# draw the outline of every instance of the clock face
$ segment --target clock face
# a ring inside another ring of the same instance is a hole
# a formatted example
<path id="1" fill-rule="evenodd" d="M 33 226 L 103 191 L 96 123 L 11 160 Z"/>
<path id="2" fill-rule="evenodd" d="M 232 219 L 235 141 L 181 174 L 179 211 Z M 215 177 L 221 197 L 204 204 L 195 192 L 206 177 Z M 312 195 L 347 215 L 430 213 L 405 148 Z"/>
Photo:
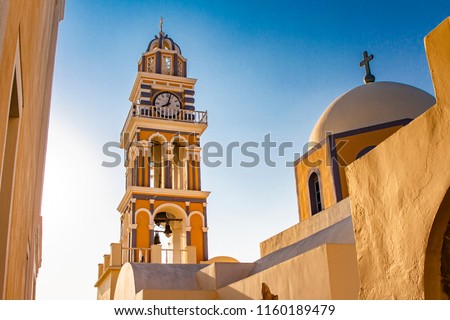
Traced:
<path id="1" fill-rule="evenodd" d="M 154 105 L 157 107 L 168 107 L 171 109 L 178 109 L 181 107 L 181 103 L 177 96 L 174 94 L 169 92 L 165 92 L 157 95 L 154 101 Z"/>

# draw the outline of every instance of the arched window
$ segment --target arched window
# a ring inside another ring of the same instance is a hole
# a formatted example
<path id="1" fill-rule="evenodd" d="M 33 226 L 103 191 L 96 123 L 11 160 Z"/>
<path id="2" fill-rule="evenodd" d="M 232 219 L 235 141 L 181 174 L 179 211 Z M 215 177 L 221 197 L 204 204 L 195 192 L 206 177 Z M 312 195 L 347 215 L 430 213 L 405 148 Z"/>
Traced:
<path id="1" fill-rule="evenodd" d="M 165 178 L 164 155 L 164 146 L 158 141 L 152 141 L 153 143 L 149 168 L 149 175 L 150 187 L 155 188 L 165 188 Z"/>
<path id="2" fill-rule="evenodd" d="M 309 188 L 310 198 L 311 210 L 311 214 L 314 215 L 323 210 L 323 206 L 322 199 L 318 174 L 314 171 L 310 176 L 308 184 Z"/>
<path id="3" fill-rule="evenodd" d="M 182 144 L 183 143 L 177 142 L 173 142 L 174 147 L 173 152 L 174 155 L 172 165 L 173 170 L 172 177 L 172 185 L 174 189 L 187 190 L 187 147 Z"/>
<path id="4" fill-rule="evenodd" d="M 173 71 L 172 68 L 172 56 L 170 55 L 163 55 L 162 60 L 162 73 L 168 75 L 172 75 Z"/>

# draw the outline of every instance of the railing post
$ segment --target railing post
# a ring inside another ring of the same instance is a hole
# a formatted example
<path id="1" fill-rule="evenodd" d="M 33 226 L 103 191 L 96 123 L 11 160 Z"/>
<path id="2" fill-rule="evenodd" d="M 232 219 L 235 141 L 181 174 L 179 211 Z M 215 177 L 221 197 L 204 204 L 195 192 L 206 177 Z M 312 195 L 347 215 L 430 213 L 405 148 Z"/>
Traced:
<path id="1" fill-rule="evenodd" d="M 104 272 L 109 268 L 110 264 L 110 255 L 106 255 L 105 253 L 104 258 L 104 262 L 103 264 Z"/>
<path id="2" fill-rule="evenodd" d="M 187 255 L 186 259 L 186 263 L 191 264 L 195 264 L 197 263 L 196 252 L 196 246 L 186 246 L 186 251 Z"/>
<path id="3" fill-rule="evenodd" d="M 161 245 L 151 245 L 151 252 L 150 250 L 151 261 L 149 262 L 154 263 L 161 263 Z"/>
<path id="4" fill-rule="evenodd" d="M 121 244 L 119 243 L 111 243 L 110 247 L 111 249 L 111 256 L 110 260 L 111 266 L 121 266 L 122 264 L 122 259 Z"/>
<path id="5" fill-rule="evenodd" d="M 104 271 L 104 265 L 102 264 L 98 264 L 98 278 L 99 278 L 103 275 Z"/>
<path id="6" fill-rule="evenodd" d="M 172 263 L 177 264 L 181 263 L 181 256 L 180 256 L 182 251 L 180 250 L 175 250 L 174 248 L 173 253 L 173 258 Z"/>

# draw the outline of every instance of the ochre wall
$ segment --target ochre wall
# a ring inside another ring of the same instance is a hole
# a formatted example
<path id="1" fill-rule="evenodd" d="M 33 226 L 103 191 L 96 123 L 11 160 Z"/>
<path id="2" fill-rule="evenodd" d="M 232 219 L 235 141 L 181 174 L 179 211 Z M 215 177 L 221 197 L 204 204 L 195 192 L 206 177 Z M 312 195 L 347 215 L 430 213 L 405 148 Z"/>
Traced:
<path id="1" fill-rule="evenodd" d="M 149 216 L 147 212 L 142 211 L 137 214 L 136 218 L 137 228 L 137 234 L 136 247 L 139 248 L 149 248 L 150 246 L 150 232 L 149 228 L 150 222 Z"/>
<path id="2" fill-rule="evenodd" d="M 196 258 L 198 263 L 204 259 L 204 243 L 203 220 L 200 214 L 204 215 L 204 208 L 203 203 L 191 202 L 187 208 L 186 202 L 177 201 L 155 200 L 154 205 L 153 212 L 157 211 L 160 206 L 168 203 L 179 205 L 184 212 L 195 212 L 199 214 L 192 214 L 185 223 L 191 227 L 190 236 L 191 246 L 196 246 Z M 136 199 L 135 204 L 135 212 L 138 212 L 135 219 L 136 229 L 136 248 L 150 248 L 150 219 L 149 214 L 145 211 L 139 211 L 141 208 L 150 211 L 150 201 L 143 199 Z M 131 218 L 123 220 L 122 232 L 127 233 L 132 224 Z M 171 212 L 177 215 L 177 218 L 184 218 L 177 212 Z M 122 247 L 129 247 L 128 243 L 123 243 Z"/>
<path id="3" fill-rule="evenodd" d="M 15 170 L 9 170 L 8 174 L 13 174 L 13 200 L 10 213 L 2 210 L 0 218 L 2 222 L 9 220 L 9 228 L 4 224 L 5 230 L 1 230 L 0 243 L 0 298 L 13 299 L 29 299 L 34 297 L 36 275 L 32 270 L 40 268 L 41 246 L 40 240 L 41 218 L 40 214 L 50 102 L 58 23 L 63 17 L 64 1 L 50 0 L 23 0 L 7 1 L 3 0 L 1 7 L 10 11 L 0 14 L 4 19 L 0 25 L 1 42 L 0 68 L 0 159 L 4 159 L 5 145 L 10 105 L 10 97 L 14 68 L 17 73 L 17 79 L 22 90 L 21 99 L 23 103 L 18 121 L 19 125 L 16 152 Z M 0 160 L 0 175 L 5 176 L 3 170 L 5 163 Z"/>
<path id="4" fill-rule="evenodd" d="M 329 208 L 337 202 L 336 189 L 338 185 L 334 182 L 330 145 L 327 138 L 327 142 L 322 142 L 321 147 L 317 144 L 308 156 L 305 157 L 296 165 L 295 170 L 297 189 L 298 206 L 301 222 L 311 217 L 310 200 L 308 185 L 308 180 L 313 168 L 319 172 L 319 179 L 321 187 L 321 193 L 324 209 Z M 371 146 L 376 146 L 402 127 L 398 125 L 389 128 L 385 128 L 362 133 L 354 134 L 347 136 L 343 136 L 335 139 L 335 146 L 343 146 L 336 148 L 339 167 L 339 177 L 340 181 L 342 198 L 348 197 L 348 192 L 347 181 L 345 175 L 345 167 L 349 164 L 356 160 L 357 155 L 365 148 Z"/>
<path id="5" fill-rule="evenodd" d="M 312 170 L 312 165 L 320 172 L 319 176 L 323 206 L 324 209 L 336 204 L 336 199 L 334 191 L 334 185 L 331 173 L 330 158 L 327 149 L 328 149 L 328 145 L 324 143 L 320 148 L 316 145 L 317 149 L 300 161 L 295 167 L 295 172 L 297 191 L 298 206 L 300 221 L 303 221 L 307 219 L 311 216 L 310 201 L 308 186 L 308 180 Z"/>
<path id="6" fill-rule="evenodd" d="M 433 259 L 439 265 L 440 259 L 429 252 L 430 238 L 443 240 L 445 228 L 448 224 L 450 212 L 445 210 L 439 221 L 435 218 L 450 184 L 450 137 L 449 133 L 450 113 L 450 38 L 450 19 L 447 19 L 425 38 L 428 59 L 437 97 L 437 105 L 391 136 L 370 153 L 347 167 L 346 174 L 348 181 L 361 285 L 359 299 L 405 299 L 446 298 L 439 285 L 428 285 L 428 281 L 437 281 L 439 270 L 429 276 L 427 266 L 429 259 Z M 433 234 L 435 229 L 444 230 L 437 234 Z"/>
<path id="7" fill-rule="evenodd" d="M 143 208 L 149 210 L 150 208 L 150 202 L 148 200 L 138 199 L 136 201 L 136 211 Z"/>
<path id="8" fill-rule="evenodd" d="M 196 248 L 196 253 L 197 263 L 198 263 L 203 260 L 203 252 L 204 254 L 203 245 L 203 231 L 202 229 L 203 225 L 202 218 L 198 215 L 194 215 L 190 218 L 191 234 L 191 246 L 195 246 Z"/>
<path id="9" fill-rule="evenodd" d="M 345 175 L 345 167 L 349 164 L 356 160 L 358 154 L 367 147 L 372 146 L 376 146 L 403 126 L 393 126 L 395 127 L 386 128 L 358 134 L 346 137 L 342 137 L 335 140 L 336 146 L 340 143 L 347 142 L 338 151 L 339 169 L 342 197 L 344 198 L 348 197 L 348 190 L 347 181 Z"/>

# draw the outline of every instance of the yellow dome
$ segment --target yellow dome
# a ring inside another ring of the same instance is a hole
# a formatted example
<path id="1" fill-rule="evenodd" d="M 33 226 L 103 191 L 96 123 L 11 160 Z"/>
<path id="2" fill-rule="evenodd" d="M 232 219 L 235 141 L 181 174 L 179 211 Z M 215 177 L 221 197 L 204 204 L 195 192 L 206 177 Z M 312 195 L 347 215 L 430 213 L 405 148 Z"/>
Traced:
<path id="1" fill-rule="evenodd" d="M 403 119 L 413 119 L 417 117 L 435 104 L 435 98 L 423 90 L 404 84 L 392 82 L 373 82 L 355 88 L 342 95 L 335 99 L 320 117 L 313 130 L 310 137 L 310 141 L 315 142 L 319 142 L 325 138 L 327 132 L 338 133 Z"/>

